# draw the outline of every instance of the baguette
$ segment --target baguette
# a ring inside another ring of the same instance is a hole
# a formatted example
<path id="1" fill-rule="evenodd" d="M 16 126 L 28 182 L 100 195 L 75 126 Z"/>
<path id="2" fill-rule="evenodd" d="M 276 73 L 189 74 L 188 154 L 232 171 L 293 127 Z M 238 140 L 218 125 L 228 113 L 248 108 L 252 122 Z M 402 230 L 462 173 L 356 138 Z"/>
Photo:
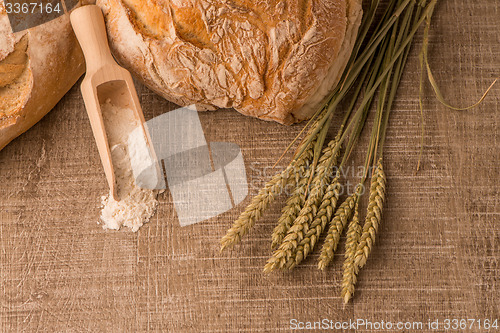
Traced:
<path id="1" fill-rule="evenodd" d="M 70 24 L 68 13 L 41 25 L 19 32 L 13 33 L 8 20 L 3 0 L 0 0 L 0 150 L 5 147 L 8 143 L 31 127 L 50 111 L 64 95 L 76 82 L 80 76 L 84 73 L 85 67 L 83 55 Z"/>

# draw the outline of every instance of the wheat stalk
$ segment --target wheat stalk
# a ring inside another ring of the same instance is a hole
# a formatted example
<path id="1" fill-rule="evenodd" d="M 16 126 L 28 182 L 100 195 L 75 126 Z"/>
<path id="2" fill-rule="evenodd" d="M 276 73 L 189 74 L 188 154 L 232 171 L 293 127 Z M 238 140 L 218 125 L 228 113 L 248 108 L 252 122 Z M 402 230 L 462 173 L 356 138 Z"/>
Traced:
<path id="1" fill-rule="evenodd" d="M 333 215 L 318 265 L 320 269 L 325 269 L 332 260 L 342 233 L 349 220 L 341 295 L 346 303 L 352 297 L 359 269 L 364 265 L 375 241 L 375 236 L 380 223 L 386 182 L 380 159 L 372 175 L 368 211 L 363 228 L 359 224 L 358 202 L 360 195 L 361 183 L 356 192 L 345 200 L 335 212 L 333 202 L 337 199 L 333 182 L 327 187 L 324 181 L 331 165 L 325 166 L 325 154 L 321 154 L 324 140 L 336 109 L 346 96 L 353 96 L 353 100 L 345 113 L 340 137 L 337 145 L 343 144 L 346 148 L 341 165 L 348 160 L 362 132 L 369 115 L 369 109 L 374 97 L 378 93 L 377 110 L 365 163 L 365 172 L 362 178 L 363 184 L 368 176 L 368 166 L 374 163 L 377 156 L 382 156 L 385 136 L 391 109 L 414 35 L 424 20 L 431 15 L 437 0 L 423 1 L 399 0 L 390 2 L 379 23 L 373 26 L 374 18 L 379 10 L 379 1 L 372 1 L 364 16 L 351 57 L 339 84 L 325 100 L 296 139 L 312 124 L 312 128 L 306 136 L 288 168 L 289 174 L 278 176 L 265 186 L 238 219 L 221 242 L 223 249 L 240 241 L 274 198 L 286 185 L 293 184 L 292 198 L 288 200 L 273 238 L 273 246 L 281 242 L 263 270 L 269 271 L 279 268 L 291 268 L 306 257 L 315 245 L 322 230 Z M 313 146 L 315 151 L 306 157 L 311 164 L 311 172 L 305 177 L 298 173 L 306 164 L 299 166 L 295 164 L 307 150 L 311 151 Z M 302 186 L 305 192 L 302 196 L 297 193 Z M 359 89 L 352 93 L 351 88 L 358 85 Z M 284 155 L 295 142 L 295 139 L 285 151 Z M 304 177 L 308 182 L 304 187 Z"/>
<path id="2" fill-rule="evenodd" d="M 268 261 L 264 268 L 264 272 L 269 272 L 277 268 L 284 268 L 286 263 L 296 251 L 298 244 L 308 232 L 310 223 L 312 222 L 318 211 L 318 207 L 320 204 L 324 194 L 329 171 L 331 171 L 332 167 L 336 162 L 339 155 L 339 150 L 335 149 L 338 141 L 335 139 L 330 141 L 328 145 L 324 148 L 318 164 L 312 184 L 312 189 L 299 214 L 288 231 L 281 244 Z"/>
<path id="3" fill-rule="evenodd" d="M 318 266 L 319 269 L 324 270 L 333 259 L 334 253 L 338 245 L 342 232 L 351 216 L 359 195 L 359 191 L 357 191 L 347 198 L 340 206 L 335 213 L 334 217 L 330 223 L 330 225 L 327 236 L 323 245 L 319 259 Z M 359 185 L 358 188 L 362 188 Z"/>
<path id="4" fill-rule="evenodd" d="M 336 176 L 330 185 L 328 186 L 322 199 L 320 207 L 313 221 L 310 225 L 308 231 L 298 245 L 295 253 L 287 262 L 286 266 L 289 270 L 293 268 L 306 258 L 309 253 L 313 250 L 316 243 L 326 226 L 330 221 L 336 208 L 341 188 L 340 179 L 340 173 L 337 172 Z"/>
<path id="5" fill-rule="evenodd" d="M 346 239 L 345 252 L 345 260 L 343 266 L 343 274 L 341 295 L 346 305 L 354 293 L 354 286 L 356 282 L 355 266 L 354 261 L 358 243 L 362 230 L 362 229 L 359 223 L 358 208 L 358 204 L 357 202 L 354 211 L 354 215 L 348 227 Z"/>
<path id="6" fill-rule="evenodd" d="M 355 261 L 356 273 L 364 266 L 375 241 L 375 237 L 381 221 L 381 217 L 384 199 L 385 199 L 386 179 L 382 164 L 382 159 L 380 158 L 371 180 L 369 203 L 368 202 L 367 214 L 363 228 L 363 231 L 358 244 L 355 256 Z"/>

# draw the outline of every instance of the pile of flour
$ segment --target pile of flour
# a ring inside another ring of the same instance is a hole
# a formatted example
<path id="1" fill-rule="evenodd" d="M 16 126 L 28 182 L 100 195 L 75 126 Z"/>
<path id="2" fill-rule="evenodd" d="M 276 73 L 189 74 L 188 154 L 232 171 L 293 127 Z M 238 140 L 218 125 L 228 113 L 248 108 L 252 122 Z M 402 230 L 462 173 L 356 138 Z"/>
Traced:
<path id="1" fill-rule="evenodd" d="M 136 186 L 130 161 L 127 141 L 130 133 L 140 125 L 135 118 L 132 109 L 119 107 L 108 100 L 101 105 L 101 109 L 108 138 L 117 187 L 117 195 L 120 200 L 116 201 L 111 194 L 102 197 L 102 207 L 100 219 L 105 229 L 111 229 L 118 230 L 123 226 L 129 227 L 134 232 L 138 230 L 144 223 L 148 222 L 155 212 L 158 204 L 157 197 L 158 191 L 145 189 L 142 189 Z"/>

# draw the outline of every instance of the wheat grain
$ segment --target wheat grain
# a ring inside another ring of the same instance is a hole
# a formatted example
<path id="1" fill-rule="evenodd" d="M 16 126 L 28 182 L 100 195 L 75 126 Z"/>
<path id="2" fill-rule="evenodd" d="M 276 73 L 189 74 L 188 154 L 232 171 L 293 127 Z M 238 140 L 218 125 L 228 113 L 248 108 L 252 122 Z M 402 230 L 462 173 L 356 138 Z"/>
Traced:
<path id="1" fill-rule="evenodd" d="M 288 182 L 288 188 L 292 188 L 295 186 L 291 195 L 287 200 L 286 203 L 281 212 L 282 212 L 277 225 L 273 231 L 272 236 L 272 242 L 271 249 L 279 246 L 284 238 L 293 222 L 304 205 L 307 182 L 310 175 L 311 170 L 309 161 L 312 157 L 312 150 L 308 151 L 309 158 L 304 165 L 300 165 L 296 170 L 292 182 Z"/>
<path id="2" fill-rule="evenodd" d="M 274 248 L 280 245 L 304 204 L 305 198 L 304 199 L 307 184 L 310 172 L 310 169 L 307 169 L 303 176 L 299 181 L 291 196 L 287 199 L 285 207 L 283 207 L 282 212 L 277 225 L 274 229 L 272 235 L 272 243 L 271 247 Z"/>
<path id="3" fill-rule="evenodd" d="M 292 269 L 308 256 L 309 253 L 313 250 L 316 243 L 326 226 L 330 221 L 336 208 L 341 188 L 340 179 L 340 174 L 338 171 L 332 183 L 327 188 L 323 197 L 318 211 L 313 221 L 310 225 L 308 231 L 298 245 L 295 254 L 290 258 L 285 266 L 289 269 Z"/>
<path id="4" fill-rule="evenodd" d="M 221 240 L 221 251 L 228 247 L 240 242 L 242 237 L 252 228 L 255 223 L 261 216 L 263 212 L 281 191 L 287 179 L 282 173 L 276 175 L 266 184 L 252 200 L 250 204 L 246 208 L 240 215 L 226 234 Z"/>
<path id="5" fill-rule="evenodd" d="M 355 261 L 356 273 L 364 266 L 375 241 L 375 236 L 380 224 L 383 205 L 385 198 L 386 179 L 382 164 L 382 159 L 379 160 L 371 181 L 369 202 L 368 205 L 366 219 L 363 227 L 363 231 L 358 244 L 355 256 Z"/>
<path id="6" fill-rule="evenodd" d="M 357 190 L 356 192 L 347 198 L 340 206 L 335 213 L 334 217 L 331 221 L 327 236 L 323 245 L 319 259 L 318 266 L 319 269 L 324 270 L 333 259 L 334 253 L 338 245 L 342 232 L 346 226 L 347 222 L 352 216 L 353 209 L 357 200 L 359 193 Z"/>
<path id="7" fill-rule="evenodd" d="M 264 267 L 266 273 L 278 268 L 284 268 L 285 265 L 296 251 L 299 242 L 303 239 L 305 234 L 309 231 L 309 226 L 316 215 L 325 191 L 327 177 L 338 157 L 339 152 L 335 150 L 338 141 L 335 139 L 330 141 L 328 145 L 324 148 L 317 167 L 315 171 L 316 174 L 313 179 L 312 188 L 304 205 L 288 231 L 281 244 L 275 251 Z"/>
<path id="8" fill-rule="evenodd" d="M 313 139 L 307 146 L 307 148 L 301 156 L 294 160 L 281 172 L 277 174 L 259 190 L 258 194 L 252 198 L 251 202 L 245 209 L 220 241 L 221 247 L 221 251 L 240 242 L 242 237 L 246 235 L 274 199 L 282 192 L 285 185 L 295 186 L 298 181 L 301 177 L 300 176 L 304 169 L 308 169 L 308 164 L 313 155 L 313 149 L 315 142 Z"/>
<path id="9" fill-rule="evenodd" d="M 345 260 L 343 266 L 343 276 L 342 283 L 341 296 L 345 304 L 349 301 L 354 293 L 354 287 L 356 282 L 356 278 L 354 262 L 357 246 L 362 230 L 362 229 L 359 223 L 358 208 L 358 204 L 357 202 L 354 211 L 354 215 L 352 219 L 349 224 L 347 232 L 345 250 Z"/>

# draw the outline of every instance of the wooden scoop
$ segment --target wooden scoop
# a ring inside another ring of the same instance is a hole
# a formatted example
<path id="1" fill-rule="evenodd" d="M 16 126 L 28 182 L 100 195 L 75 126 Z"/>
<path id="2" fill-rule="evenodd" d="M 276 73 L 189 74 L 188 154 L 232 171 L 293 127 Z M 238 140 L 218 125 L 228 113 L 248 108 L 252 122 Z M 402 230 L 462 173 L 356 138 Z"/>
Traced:
<path id="1" fill-rule="evenodd" d="M 75 9 L 70 16 L 71 23 L 84 54 L 86 62 L 86 74 L 81 86 L 81 90 L 104 170 L 113 198 L 119 200 L 113 164 L 100 105 L 109 99 L 114 106 L 132 109 L 139 125 L 144 133 L 148 147 L 154 157 L 154 152 L 151 148 L 151 140 L 144 126 L 144 117 L 130 73 L 116 63 L 109 49 L 103 16 L 100 7 L 93 5 L 89 5 Z"/>

